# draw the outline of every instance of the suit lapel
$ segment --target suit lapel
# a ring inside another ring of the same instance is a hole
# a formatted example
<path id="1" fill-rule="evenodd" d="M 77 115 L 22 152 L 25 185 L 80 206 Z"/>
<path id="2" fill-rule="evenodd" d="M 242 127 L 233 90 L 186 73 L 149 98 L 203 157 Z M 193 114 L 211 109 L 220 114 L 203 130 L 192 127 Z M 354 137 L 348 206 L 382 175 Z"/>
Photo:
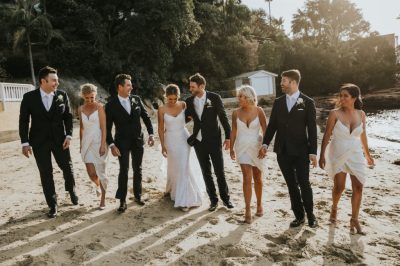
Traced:
<path id="1" fill-rule="evenodd" d="M 205 100 L 203 107 L 203 109 L 200 120 L 203 120 L 203 117 L 206 110 L 206 108 L 208 97 L 208 93 L 209 92 L 205 91 L 206 95 Z"/>
<path id="2" fill-rule="evenodd" d="M 200 119 L 196 111 L 195 105 L 194 100 L 195 102 L 195 97 L 197 96 L 193 96 L 193 97 L 189 102 L 191 105 L 192 112 L 197 119 L 198 120 L 200 121 Z"/>

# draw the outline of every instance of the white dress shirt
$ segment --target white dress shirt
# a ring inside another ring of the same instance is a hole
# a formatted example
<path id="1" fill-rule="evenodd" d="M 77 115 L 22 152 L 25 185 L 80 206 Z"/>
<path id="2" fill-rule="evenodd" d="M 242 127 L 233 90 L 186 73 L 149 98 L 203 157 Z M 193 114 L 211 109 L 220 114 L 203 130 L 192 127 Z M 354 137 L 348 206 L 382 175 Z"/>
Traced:
<path id="1" fill-rule="evenodd" d="M 288 111 L 289 113 L 293 107 L 296 103 L 296 102 L 300 95 L 300 91 L 298 89 L 296 92 L 291 95 L 286 94 L 286 100 Z"/>
<path id="2" fill-rule="evenodd" d="M 118 94 L 118 98 L 121 104 L 127 112 L 129 115 L 131 112 L 131 104 L 129 98 L 130 97 L 124 98 L 119 95 Z"/>
<path id="3" fill-rule="evenodd" d="M 203 112 L 206 99 L 206 92 L 204 92 L 204 94 L 200 97 L 195 96 L 194 99 L 194 104 L 195 110 L 200 120 L 201 120 L 201 116 Z M 202 139 L 201 129 L 200 129 L 196 137 L 197 140 L 201 141 Z"/>

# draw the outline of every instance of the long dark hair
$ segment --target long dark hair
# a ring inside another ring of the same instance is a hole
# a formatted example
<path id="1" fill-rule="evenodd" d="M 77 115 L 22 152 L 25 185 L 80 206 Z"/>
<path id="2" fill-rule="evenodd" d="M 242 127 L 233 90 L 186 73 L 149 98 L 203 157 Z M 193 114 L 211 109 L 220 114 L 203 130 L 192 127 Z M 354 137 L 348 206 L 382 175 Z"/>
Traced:
<path id="1" fill-rule="evenodd" d="M 355 109 L 362 110 L 363 104 L 361 97 L 361 94 L 360 89 L 357 85 L 350 83 L 345 83 L 347 84 L 343 84 L 340 88 L 340 92 L 344 90 L 346 90 L 351 96 L 351 97 L 356 99 L 354 106 Z"/>

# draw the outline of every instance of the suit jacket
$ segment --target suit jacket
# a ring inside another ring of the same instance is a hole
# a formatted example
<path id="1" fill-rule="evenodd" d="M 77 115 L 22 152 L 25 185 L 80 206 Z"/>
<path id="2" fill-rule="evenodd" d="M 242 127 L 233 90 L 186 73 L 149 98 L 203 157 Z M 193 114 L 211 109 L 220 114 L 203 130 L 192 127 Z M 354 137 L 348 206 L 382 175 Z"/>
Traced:
<path id="1" fill-rule="evenodd" d="M 316 110 L 314 102 L 312 99 L 300 92 L 299 99 L 293 107 L 289 113 L 288 111 L 286 101 L 286 95 L 281 96 L 274 101 L 271 115 L 264 139 L 262 143 L 269 145 L 276 132 L 274 151 L 278 154 L 286 152 L 286 154 L 293 155 L 317 154 L 317 138 L 316 115 Z"/>
<path id="2" fill-rule="evenodd" d="M 40 90 L 38 87 L 37 89 L 24 94 L 20 107 L 19 126 L 19 132 L 22 143 L 28 143 L 34 148 L 39 146 L 48 140 L 51 140 L 57 143 L 63 143 L 67 135 L 72 136 L 73 126 L 68 96 L 63 90 L 55 90 L 53 101 L 49 111 L 46 110 L 41 97 Z M 29 127 L 29 122 L 31 122 L 30 130 Z"/>
<path id="3" fill-rule="evenodd" d="M 143 121 L 147 129 L 149 135 L 154 133 L 150 118 L 139 96 L 133 95 L 128 97 L 131 104 L 131 111 L 130 115 L 121 104 L 117 96 L 113 97 L 105 106 L 106 117 L 107 139 L 108 145 L 115 143 L 119 148 L 123 146 L 125 147 L 129 147 L 133 144 L 140 146 L 144 146 L 143 134 L 141 128 L 140 117 Z M 115 126 L 115 137 L 112 136 L 112 131 L 113 123 Z"/>
<path id="4" fill-rule="evenodd" d="M 221 143 L 221 131 L 220 127 L 218 123 L 218 118 L 224 130 L 225 135 L 225 139 L 230 139 L 230 134 L 231 130 L 225 110 L 222 101 L 221 97 L 217 94 L 212 92 L 206 91 L 206 99 L 203 112 L 200 118 L 195 111 L 194 102 L 194 95 L 186 99 L 186 107 L 185 113 L 186 117 L 191 116 L 194 122 L 193 135 L 189 138 L 195 138 L 201 128 L 202 141 L 210 142 L 211 141 L 218 141 L 218 143 Z"/>

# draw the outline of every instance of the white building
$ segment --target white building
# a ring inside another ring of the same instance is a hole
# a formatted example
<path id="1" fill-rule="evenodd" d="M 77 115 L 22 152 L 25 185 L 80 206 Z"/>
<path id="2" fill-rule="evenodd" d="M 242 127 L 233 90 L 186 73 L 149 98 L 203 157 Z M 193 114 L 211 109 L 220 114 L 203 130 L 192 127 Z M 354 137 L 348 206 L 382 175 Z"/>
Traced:
<path id="1" fill-rule="evenodd" d="M 245 84 L 252 86 L 255 90 L 255 91 L 258 96 L 276 96 L 276 87 L 275 78 L 279 75 L 263 70 L 258 70 L 256 71 L 244 73 L 234 77 L 233 78 L 235 82 L 235 88 L 239 87 Z"/>

